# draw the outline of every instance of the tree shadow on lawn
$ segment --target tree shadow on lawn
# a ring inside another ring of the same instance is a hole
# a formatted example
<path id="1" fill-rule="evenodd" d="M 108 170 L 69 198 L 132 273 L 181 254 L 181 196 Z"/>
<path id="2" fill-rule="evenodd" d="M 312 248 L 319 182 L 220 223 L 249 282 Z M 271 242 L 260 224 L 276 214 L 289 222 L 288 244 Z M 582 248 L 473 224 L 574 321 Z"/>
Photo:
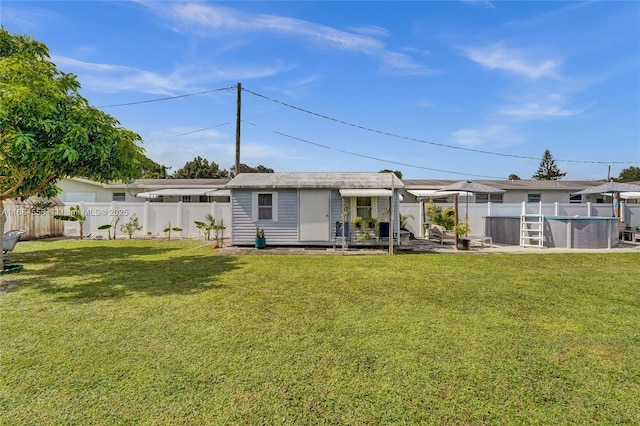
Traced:
<path id="1" fill-rule="evenodd" d="M 85 303 L 100 300 L 122 298 L 141 294 L 150 295 L 181 295 L 198 294 L 211 289 L 227 287 L 220 279 L 223 274 L 240 267 L 240 261 L 237 257 L 221 256 L 191 247 L 105 246 L 93 246 L 81 247 L 75 246 L 71 248 L 61 248 L 20 253 L 20 262 L 29 276 L 30 264 L 35 276 L 20 278 L 19 287 L 35 289 L 44 293 L 53 295 L 58 301 Z"/>

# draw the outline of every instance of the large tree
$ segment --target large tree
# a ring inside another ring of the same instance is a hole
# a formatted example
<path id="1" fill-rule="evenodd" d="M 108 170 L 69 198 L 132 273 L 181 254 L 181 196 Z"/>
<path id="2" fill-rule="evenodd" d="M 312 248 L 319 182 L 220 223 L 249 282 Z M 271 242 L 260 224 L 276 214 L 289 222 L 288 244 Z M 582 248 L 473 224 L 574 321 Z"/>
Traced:
<path id="1" fill-rule="evenodd" d="M 274 173 L 274 169 L 268 168 L 262 165 L 258 165 L 257 167 L 252 167 L 247 165 L 243 163 L 240 163 L 239 168 L 239 173 Z M 236 176 L 237 174 L 235 170 L 235 166 L 231 166 L 231 176 Z"/>
<path id="2" fill-rule="evenodd" d="M 396 175 L 399 179 L 402 179 L 403 174 L 402 172 L 398 170 L 394 171 L 389 169 L 382 169 L 384 170 L 380 170 L 379 173 L 392 173 Z"/>
<path id="3" fill-rule="evenodd" d="M 138 143 L 141 139 L 139 135 L 122 127 L 115 118 L 89 105 L 88 101 L 79 94 L 80 85 L 75 75 L 61 72 L 50 59 L 48 47 L 29 36 L 12 34 L 0 27 L 0 236 L 5 232 L 4 200 L 15 198 L 24 199 L 32 195 L 51 197 L 60 192 L 56 184 L 60 178 L 78 176 L 102 182 L 125 180 L 137 177 L 143 152 Z M 3 256 L 0 252 L 0 266 Z"/>
<path id="4" fill-rule="evenodd" d="M 168 170 L 171 168 L 164 165 L 159 164 L 155 162 L 149 158 L 143 155 L 139 162 L 140 175 L 139 178 L 146 179 L 164 179 L 168 178 Z"/>
<path id="5" fill-rule="evenodd" d="M 228 170 L 220 169 L 218 164 L 214 162 L 209 163 L 208 160 L 204 159 L 197 155 L 193 160 L 188 162 L 180 169 L 175 172 L 171 177 L 178 179 L 217 179 L 230 177 Z"/>
<path id="6" fill-rule="evenodd" d="M 559 180 L 567 174 L 562 172 L 561 173 L 555 162 L 548 148 L 544 153 L 540 164 L 538 169 L 532 178 L 538 180 Z"/>
<path id="7" fill-rule="evenodd" d="M 640 182 L 640 167 L 631 166 L 624 169 L 620 172 L 619 177 L 615 180 L 618 182 Z"/>

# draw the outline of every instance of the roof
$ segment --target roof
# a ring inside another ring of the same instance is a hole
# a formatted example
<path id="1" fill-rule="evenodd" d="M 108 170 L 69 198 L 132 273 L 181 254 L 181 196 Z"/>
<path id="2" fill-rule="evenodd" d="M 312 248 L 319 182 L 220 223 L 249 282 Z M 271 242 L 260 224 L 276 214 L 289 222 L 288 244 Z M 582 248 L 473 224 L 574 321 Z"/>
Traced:
<path id="1" fill-rule="evenodd" d="M 221 189 L 214 189 L 201 187 L 203 188 L 168 188 L 151 191 L 137 193 L 135 196 L 141 198 L 147 198 L 154 199 L 160 196 L 215 196 L 226 197 L 230 196 L 229 190 Z"/>
<path id="2" fill-rule="evenodd" d="M 151 189 L 174 188 L 207 188 L 214 189 L 223 188 L 231 179 L 224 179 L 139 179 L 129 182 L 121 182 L 103 183 L 81 178 L 69 178 L 69 180 L 73 180 L 94 185 L 103 188 L 116 188 L 139 189 Z"/>
<path id="3" fill-rule="evenodd" d="M 403 188 L 405 184 L 392 173 L 334 172 L 321 173 L 305 172 L 291 172 L 289 173 L 241 173 L 229 182 L 226 187 L 231 189 L 254 188 L 327 188 L 344 189 L 351 188 L 366 189 L 380 189 Z"/>
<path id="4" fill-rule="evenodd" d="M 498 188 L 505 190 L 542 190 L 551 191 L 555 190 L 562 191 L 576 192 L 589 187 L 596 186 L 603 183 L 600 181 L 565 181 L 561 180 L 553 181 L 546 180 L 542 181 L 538 180 L 474 180 L 473 182 Z M 456 180 L 404 180 L 405 189 L 439 189 L 456 183 Z"/>

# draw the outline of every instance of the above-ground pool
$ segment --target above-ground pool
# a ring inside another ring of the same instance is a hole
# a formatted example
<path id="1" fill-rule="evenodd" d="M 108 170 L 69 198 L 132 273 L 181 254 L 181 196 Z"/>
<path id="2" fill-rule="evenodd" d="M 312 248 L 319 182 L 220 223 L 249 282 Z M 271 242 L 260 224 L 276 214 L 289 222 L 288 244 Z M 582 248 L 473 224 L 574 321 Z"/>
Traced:
<path id="1" fill-rule="evenodd" d="M 620 219 L 615 217 L 557 216 L 543 216 L 543 246 L 550 248 L 573 248 L 590 249 L 615 247 L 619 242 L 618 230 Z M 521 227 L 521 216 L 487 216 L 485 220 L 485 235 L 492 237 L 493 243 L 512 245 L 520 245 Z M 531 231 L 524 231 L 530 234 Z"/>

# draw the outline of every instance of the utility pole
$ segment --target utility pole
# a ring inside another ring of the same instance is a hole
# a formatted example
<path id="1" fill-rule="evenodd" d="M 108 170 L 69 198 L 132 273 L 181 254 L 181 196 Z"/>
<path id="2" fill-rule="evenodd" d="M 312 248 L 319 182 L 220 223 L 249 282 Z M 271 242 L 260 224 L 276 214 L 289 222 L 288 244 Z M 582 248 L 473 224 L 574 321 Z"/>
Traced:
<path id="1" fill-rule="evenodd" d="M 236 129 L 236 139 L 235 162 L 235 173 L 236 177 L 239 173 L 240 165 L 240 144 L 241 122 L 241 92 L 242 90 L 240 81 L 237 84 L 237 106 Z"/>

